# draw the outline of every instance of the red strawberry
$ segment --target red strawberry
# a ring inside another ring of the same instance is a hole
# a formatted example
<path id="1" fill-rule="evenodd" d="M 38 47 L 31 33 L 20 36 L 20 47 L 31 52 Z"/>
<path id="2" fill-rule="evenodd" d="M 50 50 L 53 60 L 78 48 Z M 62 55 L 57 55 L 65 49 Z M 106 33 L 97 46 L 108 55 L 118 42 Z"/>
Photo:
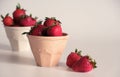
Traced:
<path id="1" fill-rule="evenodd" d="M 42 34 L 43 28 L 46 27 L 41 24 L 42 22 L 40 20 L 39 24 L 38 24 L 31 29 L 30 34 L 32 35 L 41 36 Z"/>
<path id="2" fill-rule="evenodd" d="M 60 25 L 60 21 L 56 20 L 55 17 L 51 17 L 51 18 L 46 17 L 46 19 L 44 23 L 45 26 L 51 26 L 56 25 Z"/>
<path id="3" fill-rule="evenodd" d="M 18 24 L 20 20 L 21 16 L 26 15 L 25 10 L 23 8 L 22 10 L 19 3 L 16 7 L 16 9 L 13 13 L 14 22 Z"/>
<path id="4" fill-rule="evenodd" d="M 7 15 L 4 17 L 1 15 L 2 20 L 3 18 L 3 23 L 5 26 L 9 26 L 13 25 L 13 21 L 12 17 L 9 16 L 9 14 L 5 14 Z"/>
<path id="5" fill-rule="evenodd" d="M 25 15 L 24 18 L 23 18 L 20 20 L 20 24 L 23 26 L 34 26 L 36 23 L 36 19 L 31 17 L 31 15 L 29 16 Z"/>
<path id="6" fill-rule="evenodd" d="M 42 35 L 42 31 L 44 26 L 42 25 L 38 25 L 37 27 L 33 27 L 33 28 L 30 34 L 33 35 L 37 36 L 41 36 Z"/>
<path id="7" fill-rule="evenodd" d="M 60 25 L 56 25 L 49 27 L 47 31 L 47 35 L 50 36 L 62 36 L 62 29 Z"/>
<path id="8" fill-rule="evenodd" d="M 81 57 L 81 51 L 78 51 L 76 48 L 75 52 L 71 52 L 68 56 L 67 58 L 66 65 L 71 68 L 75 62 L 77 62 Z"/>
<path id="9" fill-rule="evenodd" d="M 96 68 L 96 64 L 95 59 L 93 62 L 92 59 L 88 56 L 82 56 L 84 57 L 80 57 L 82 58 L 80 59 L 75 63 L 74 64 L 72 67 L 73 70 L 77 72 L 88 72 L 92 70 L 94 68 Z"/>

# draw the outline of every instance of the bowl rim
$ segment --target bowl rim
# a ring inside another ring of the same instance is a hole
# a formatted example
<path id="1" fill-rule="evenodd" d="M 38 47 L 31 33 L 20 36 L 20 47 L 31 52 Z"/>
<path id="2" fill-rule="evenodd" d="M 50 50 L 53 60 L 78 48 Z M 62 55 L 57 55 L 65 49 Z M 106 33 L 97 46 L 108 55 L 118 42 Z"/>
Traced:
<path id="1" fill-rule="evenodd" d="M 30 27 L 34 27 L 32 26 L 5 26 L 3 27 L 12 28 L 24 28 L 27 27 L 25 28 Z"/>
<path id="2" fill-rule="evenodd" d="M 16 29 L 14 30 L 25 29 L 31 29 L 30 25 L 29 27 L 12 27 L 6 26 L 3 28 L 8 29 L 14 29 L 12 30 Z"/>
<path id="3" fill-rule="evenodd" d="M 54 39 L 57 38 L 55 39 L 59 38 L 57 39 L 62 38 L 68 38 L 70 36 L 66 33 L 62 33 L 64 34 L 61 36 L 38 36 L 27 34 L 27 38 L 28 37 L 40 38 L 53 39 Z"/>

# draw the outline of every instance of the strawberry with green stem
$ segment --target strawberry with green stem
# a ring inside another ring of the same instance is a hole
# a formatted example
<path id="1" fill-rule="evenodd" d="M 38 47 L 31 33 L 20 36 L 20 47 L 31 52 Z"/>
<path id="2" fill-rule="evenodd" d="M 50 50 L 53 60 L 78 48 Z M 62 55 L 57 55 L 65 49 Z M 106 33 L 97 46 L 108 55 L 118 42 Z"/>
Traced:
<path id="1" fill-rule="evenodd" d="M 38 18 L 33 18 L 31 14 L 29 15 L 31 16 L 26 15 L 22 16 L 21 20 L 20 21 L 20 25 L 25 26 L 35 26 L 37 21 L 35 20 Z"/>
<path id="2" fill-rule="evenodd" d="M 31 30 L 29 34 L 31 35 L 40 36 L 42 35 L 42 33 L 44 26 L 42 25 L 42 21 L 41 21 L 37 22 L 37 23 Z"/>
<path id="3" fill-rule="evenodd" d="M 55 17 L 48 18 L 50 17 L 46 17 L 44 24 L 44 26 L 48 26 L 46 27 L 56 25 L 60 25 L 61 23 L 58 19 L 57 21 Z"/>
<path id="4" fill-rule="evenodd" d="M 4 20 L 2 20 L 4 25 L 7 26 L 12 26 L 14 23 L 12 17 L 8 16 L 10 15 L 8 14 L 7 13 L 5 17 L 1 15 L 1 18 Z"/>
<path id="5" fill-rule="evenodd" d="M 81 51 L 82 53 L 81 49 L 79 52 L 78 49 L 75 49 L 75 52 L 71 52 L 68 56 L 67 58 L 66 65 L 71 68 L 72 68 L 73 64 L 79 60 L 80 60 L 81 56 L 82 58 Z"/>
<path id="6" fill-rule="evenodd" d="M 87 55 L 87 56 L 80 57 L 82 58 L 80 59 L 76 62 L 74 64 L 72 67 L 73 71 L 80 72 L 88 72 L 97 67 L 96 65 L 96 61 L 95 60 L 91 60 L 93 59 L 91 58 Z"/>
<path id="7" fill-rule="evenodd" d="M 21 8 L 20 4 L 18 2 L 18 6 L 17 4 L 16 9 L 13 13 L 13 19 L 16 24 L 19 24 L 21 17 L 21 16 L 26 15 L 26 10 L 22 9 Z"/>

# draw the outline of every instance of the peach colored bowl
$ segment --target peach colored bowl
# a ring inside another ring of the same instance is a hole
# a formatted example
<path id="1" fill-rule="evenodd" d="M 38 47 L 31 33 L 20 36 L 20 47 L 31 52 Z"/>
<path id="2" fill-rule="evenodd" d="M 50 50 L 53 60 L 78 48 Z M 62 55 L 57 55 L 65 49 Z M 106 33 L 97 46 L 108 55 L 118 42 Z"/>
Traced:
<path id="1" fill-rule="evenodd" d="M 6 34 L 10 43 L 11 47 L 12 47 L 12 51 L 26 51 L 30 50 L 29 42 L 26 36 L 27 35 L 22 35 L 23 32 L 30 32 L 28 31 L 32 28 L 30 27 L 6 27 L 5 25 L 4 29 L 5 27 Z"/>
<path id="2" fill-rule="evenodd" d="M 64 33 L 63 32 L 63 36 L 56 36 L 58 37 L 50 36 L 39 36 L 27 35 L 27 36 L 29 40 L 30 45 L 35 59 L 36 63 L 38 66 L 49 67 L 55 66 L 57 65 L 64 50 L 65 49 L 68 38 L 68 34 Z"/>

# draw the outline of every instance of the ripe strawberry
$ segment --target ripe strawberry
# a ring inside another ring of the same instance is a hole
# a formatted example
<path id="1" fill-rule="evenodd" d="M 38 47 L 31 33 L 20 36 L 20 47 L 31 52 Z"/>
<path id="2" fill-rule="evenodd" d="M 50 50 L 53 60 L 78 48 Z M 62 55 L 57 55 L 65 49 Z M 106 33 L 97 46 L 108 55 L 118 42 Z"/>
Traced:
<path id="1" fill-rule="evenodd" d="M 13 13 L 13 18 L 15 23 L 18 24 L 19 24 L 19 23 L 21 16 L 26 15 L 26 14 L 24 9 L 21 9 L 21 7 L 19 3 L 16 7 L 16 9 Z"/>
<path id="2" fill-rule="evenodd" d="M 82 57 L 81 52 L 82 51 L 78 51 L 76 48 L 75 52 L 71 52 L 68 56 L 67 58 L 66 65 L 71 68 L 75 62 L 76 62 Z"/>
<path id="3" fill-rule="evenodd" d="M 56 25 L 49 27 L 47 31 L 47 35 L 50 36 L 62 36 L 62 29 L 60 25 Z"/>
<path id="4" fill-rule="evenodd" d="M 37 36 L 41 36 L 42 35 L 42 31 L 44 26 L 42 25 L 38 25 L 37 27 L 33 27 L 33 28 L 30 34 L 33 35 Z"/>
<path id="5" fill-rule="evenodd" d="M 42 35 L 42 32 L 44 27 L 41 23 L 43 22 L 39 21 L 41 22 L 35 26 L 31 29 L 30 33 L 31 35 L 40 36 Z"/>
<path id="6" fill-rule="evenodd" d="M 96 64 L 95 59 L 93 62 L 92 59 L 88 56 L 82 56 L 84 57 L 80 57 L 82 58 L 80 59 L 75 63 L 74 64 L 72 67 L 73 70 L 77 72 L 88 72 L 92 70 L 94 68 L 96 68 Z"/>
<path id="7" fill-rule="evenodd" d="M 9 16 L 9 14 L 5 14 L 7 15 L 4 17 L 1 15 L 2 20 L 3 18 L 3 23 L 5 26 L 9 26 L 13 25 L 13 21 L 12 17 Z"/>
<path id="8" fill-rule="evenodd" d="M 46 26 L 51 26 L 56 25 L 60 25 L 60 21 L 56 20 L 55 17 L 51 17 L 51 18 L 46 17 L 44 24 Z"/>
<path id="9" fill-rule="evenodd" d="M 34 26 L 36 23 L 36 19 L 34 17 L 33 19 L 31 15 L 29 16 L 26 15 L 24 16 L 23 17 L 20 21 L 20 24 L 23 26 Z"/>

